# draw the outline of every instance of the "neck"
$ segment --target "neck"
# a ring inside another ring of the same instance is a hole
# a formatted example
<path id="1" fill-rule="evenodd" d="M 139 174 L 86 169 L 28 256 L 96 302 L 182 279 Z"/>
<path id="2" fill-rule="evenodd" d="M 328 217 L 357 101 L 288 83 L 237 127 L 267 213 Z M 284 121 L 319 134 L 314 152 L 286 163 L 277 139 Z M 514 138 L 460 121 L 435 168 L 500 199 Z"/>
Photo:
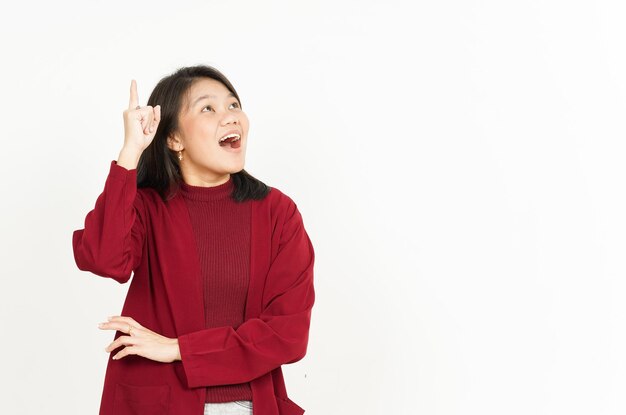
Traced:
<path id="1" fill-rule="evenodd" d="M 230 174 L 225 181 L 221 183 L 212 185 L 196 185 L 182 181 L 180 184 L 180 191 L 183 197 L 194 200 L 207 201 L 223 200 L 230 196 L 234 188 L 234 183 Z"/>

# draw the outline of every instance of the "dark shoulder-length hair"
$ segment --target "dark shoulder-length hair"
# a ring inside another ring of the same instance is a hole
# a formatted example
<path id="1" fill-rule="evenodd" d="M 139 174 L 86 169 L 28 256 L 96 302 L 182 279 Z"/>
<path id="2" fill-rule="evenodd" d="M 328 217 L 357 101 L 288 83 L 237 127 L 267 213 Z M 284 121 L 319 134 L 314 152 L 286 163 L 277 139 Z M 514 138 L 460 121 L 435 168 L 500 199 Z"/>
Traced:
<path id="1" fill-rule="evenodd" d="M 161 105 L 161 119 L 152 142 L 142 153 L 137 166 L 137 188 L 152 188 L 157 191 L 165 203 L 177 194 L 183 180 L 179 162 L 175 152 L 167 146 L 168 136 L 179 129 L 179 115 L 185 103 L 186 95 L 195 81 L 204 78 L 210 78 L 220 82 L 235 95 L 241 106 L 241 101 L 235 89 L 228 79 L 216 68 L 205 65 L 178 68 L 175 72 L 161 79 L 154 88 L 146 104 L 152 106 Z M 231 174 L 234 186 L 231 198 L 238 202 L 242 202 L 252 199 L 264 199 L 272 188 L 250 174 L 244 168 L 241 171 Z"/>

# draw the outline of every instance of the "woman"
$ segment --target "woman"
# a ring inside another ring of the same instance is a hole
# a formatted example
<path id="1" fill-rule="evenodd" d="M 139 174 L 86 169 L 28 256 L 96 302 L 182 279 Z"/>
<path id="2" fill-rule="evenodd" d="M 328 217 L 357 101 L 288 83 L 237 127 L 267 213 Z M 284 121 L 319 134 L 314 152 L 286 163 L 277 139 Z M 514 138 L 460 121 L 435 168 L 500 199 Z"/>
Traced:
<path id="1" fill-rule="evenodd" d="M 113 340 L 105 349 L 109 354 L 100 408 L 100 415 L 149 414 L 203 415 L 216 414 L 302 415 L 305 411 L 288 397 L 280 365 L 298 361 L 306 355 L 312 306 L 315 299 L 313 280 L 314 250 L 294 200 L 274 187 L 269 187 L 243 170 L 249 123 L 234 87 L 222 73 L 208 65 L 181 68 L 158 82 L 145 106 L 139 106 L 135 80 L 131 84 L 129 108 L 124 111 L 125 140 L 117 161 L 112 160 L 103 190 L 85 219 L 84 228 L 73 232 L 73 250 L 77 268 L 124 283 L 133 275 L 121 313 L 98 326 L 116 332 Z"/>

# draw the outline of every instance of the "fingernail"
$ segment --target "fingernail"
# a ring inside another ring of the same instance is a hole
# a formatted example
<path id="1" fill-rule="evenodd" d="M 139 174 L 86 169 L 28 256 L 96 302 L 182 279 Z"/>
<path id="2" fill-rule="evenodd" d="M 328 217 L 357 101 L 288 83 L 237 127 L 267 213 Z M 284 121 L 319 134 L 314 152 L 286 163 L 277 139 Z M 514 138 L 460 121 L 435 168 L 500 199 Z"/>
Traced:
<path id="1" fill-rule="evenodd" d="M 112 321 L 112 318 L 114 317 L 110 316 L 106 318 L 110 321 L 111 319 Z"/>
<path id="2" fill-rule="evenodd" d="M 99 323 L 98 326 L 100 328 L 104 326 L 104 323 Z"/>

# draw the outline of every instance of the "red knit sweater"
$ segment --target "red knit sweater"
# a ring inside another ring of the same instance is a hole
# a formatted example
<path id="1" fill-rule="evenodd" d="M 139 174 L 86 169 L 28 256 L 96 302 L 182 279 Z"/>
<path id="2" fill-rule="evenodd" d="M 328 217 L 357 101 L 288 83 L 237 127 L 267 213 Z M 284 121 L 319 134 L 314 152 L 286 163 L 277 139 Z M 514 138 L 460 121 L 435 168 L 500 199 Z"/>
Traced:
<path id="1" fill-rule="evenodd" d="M 249 282 L 251 206 L 249 202 L 239 203 L 230 198 L 234 185 L 231 175 L 228 181 L 220 185 L 210 187 L 194 186 L 182 182 L 180 191 L 188 208 L 197 248 L 201 268 L 206 328 L 226 326 L 231 326 L 235 329 L 244 322 L 245 308 Z M 237 400 L 252 400 L 252 392 L 249 381 L 245 383 L 208 386 L 205 402 L 227 402 Z"/>

